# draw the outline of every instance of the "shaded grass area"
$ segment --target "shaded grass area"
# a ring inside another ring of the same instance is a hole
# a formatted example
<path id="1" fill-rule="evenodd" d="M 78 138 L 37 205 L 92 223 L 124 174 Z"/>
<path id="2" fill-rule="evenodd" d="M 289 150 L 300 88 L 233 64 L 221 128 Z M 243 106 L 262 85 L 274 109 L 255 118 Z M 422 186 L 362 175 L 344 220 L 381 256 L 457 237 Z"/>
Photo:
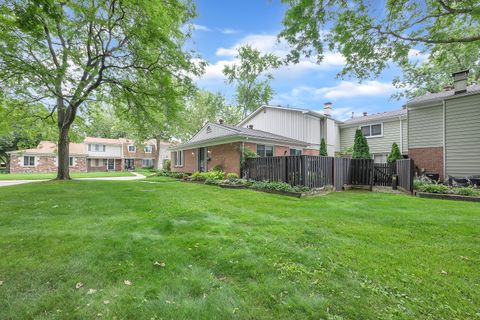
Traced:
<path id="1" fill-rule="evenodd" d="M 0 282 L 1 318 L 83 319 L 88 318 L 183 319 L 472 319 L 479 318 L 480 293 L 480 204 L 423 199 L 401 195 L 361 192 L 334 193 L 320 198 L 297 199 L 247 190 L 233 190 L 181 182 L 149 184 L 138 181 L 53 181 L 36 184 L 7 187 L 0 189 Z M 84 283 L 81 289 L 74 288 L 80 282 Z"/>
<path id="2" fill-rule="evenodd" d="M 0 180 L 37 180 L 52 179 L 56 178 L 56 173 L 13 173 L 11 174 L 0 174 Z M 114 172 L 108 171 L 110 172 L 71 172 L 70 174 L 71 178 L 87 178 L 108 177 L 113 177 L 132 176 L 132 173 L 124 171 Z"/>

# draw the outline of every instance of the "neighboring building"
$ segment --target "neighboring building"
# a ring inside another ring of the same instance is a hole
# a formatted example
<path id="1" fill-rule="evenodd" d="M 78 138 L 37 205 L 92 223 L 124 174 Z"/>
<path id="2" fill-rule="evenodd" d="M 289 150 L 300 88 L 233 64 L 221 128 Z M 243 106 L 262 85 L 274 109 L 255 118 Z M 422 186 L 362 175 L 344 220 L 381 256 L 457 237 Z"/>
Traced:
<path id="1" fill-rule="evenodd" d="M 354 138 L 356 129 L 361 129 L 363 133 L 368 140 L 370 151 L 376 163 L 386 163 L 388 155 L 394 142 L 398 145 L 403 155 L 408 155 L 408 136 L 407 111 L 405 106 L 404 108 L 397 110 L 369 115 L 365 113 L 360 117 L 353 117 L 340 124 L 340 147 L 342 151 L 354 146 Z"/>
<path id="2" fill-rule="evenodd" d="M 476 85 L 467 87 L 466 82 L 468 71 L 464 71 L 454 74 L 454 89 L 448 88 L 442 92 L 421 96 L 413 99 L 407 104 L 408 112 L 408 156 L 414 159 L 416 166 L 421 170 L 430 173 L 438 173 L 441 179 L 445 179 L 450 175 L 456 177 L 461 177 L 473 175 L 480 175 L 480 86 Z"/>
<path id="3" fill-rule="evenodd" d="M 327 145 L 328 155 L 333 156 L 335 152 L 340 150 L 340 144 L 339 125 L 341 122 L 331 118 L 331 114 L 332 104 L 328 102 L 324 106 L 324 113 L 321 113 L 307 109 L 268 105 L 261 106 L 238 124 L 239 127 L 245 127 L 252 126 L 256 129 L 276 134 L 307 143 L 307 147 L 303 151 L 304 154 L 313 155 L 318 155 L 321 141 L 323 137 Z"/>
<path id="4" fill-rule="evenodd" d="M 12 173 L 36 173 L 53 172 L 57 171 L 58 162 L 57 161 L 57 147 L 56 143 L 49 141 L 41 141 L 37 147 L 38 148 L 7 152 L 10 156 L 9 171 Z M 87 156 L 84 144 L 80 143 L 70 143 L 69 147 L 70 155 L 69 159 L 70 171 L 75 172 L 87 172 Z"/>
<path id="5" fill-rule="evenodd" d="M 171 171 L 184 172 L 207 171 L 219 166 L 224 172 L 233 172 L 240 175 L 240 168 L 241 156 L 243 149 L 247 148 L 255 152 L 260 156 L 280 156 L 294 154 L 301 154 L 309 145 L 308 143 L 269 132 L 237 126 L 226 125 L 220 119 L 219 123 L 208 123 L 203 126 L 201 130 L 186 143 L 171 147 L 172 155 Z"/>
<path id="6" fill-rule="evenodd" d="M 147 168 L 154 167 L 154 163 L 156 158 L 156 140 L 151 140 L 147 141 L 141 146 L 135 145 L 133 140 L 125 139 L 112 139 L 92 137 L 86 137 L 83 143 L 70 143 L 70 171 L 75 172 L 120 171 L 125 170 L 133 170 L 136 168 Z M 8 152 L 10 155 L 10 173 L 24 172 L 26 173 L 35 172 L 56 172 L 58 167 L 57 156 L 57 143 L 49 141 L 41 141 L 37 147 L 38 148 Z M 167 149 L 170 145 L 167 143 L 161 143 L 161 148 L 160 153 L 162 168 L 164 159 L 168 159 Z"/>

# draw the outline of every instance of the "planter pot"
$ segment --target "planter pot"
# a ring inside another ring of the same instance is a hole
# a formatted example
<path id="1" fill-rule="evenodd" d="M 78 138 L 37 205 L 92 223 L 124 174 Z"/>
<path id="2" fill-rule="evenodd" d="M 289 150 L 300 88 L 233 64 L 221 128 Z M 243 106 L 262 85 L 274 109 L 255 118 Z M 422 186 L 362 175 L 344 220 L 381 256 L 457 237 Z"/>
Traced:
<path id="1" fill-rule="evenodd" d="M 480 197 L 478 196 L 467 196 L 452 194 L 443 194 L 435 193 L 419 192 L 415 192 L 416 197 L 424 198 L 439 199 L 452 200 L 469 201 L 476 202 L 480 202 Z"/>

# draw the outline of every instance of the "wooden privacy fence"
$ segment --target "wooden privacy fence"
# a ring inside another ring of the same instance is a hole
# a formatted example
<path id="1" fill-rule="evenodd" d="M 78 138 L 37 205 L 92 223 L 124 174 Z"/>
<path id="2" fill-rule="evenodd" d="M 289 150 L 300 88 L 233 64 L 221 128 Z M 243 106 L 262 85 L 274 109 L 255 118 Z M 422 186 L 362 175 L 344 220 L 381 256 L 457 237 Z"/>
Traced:
<path id="1" fill-rule="evenodd" d="M 414 171 L 413 160 L 409 159 L 403 160 L 398 160 L 396 164 L 375 164 L 372 159 L 356 159 L 313 156 L 301 155 L 303 156 L 282 156 L 251 158 L 246 160 L 246 169 L 245 174 L 246 178 L 259 181 L 279 181 L 288 183 L 293 186 L 302 185 L 312 188 L 316 188 L 328 185 L 333 185 L 336 190 L 342 190 L 345 185 L 359 185 L 372 187 L 373 185 L 390 186 L 392 183 L 392 178 L 393 174 L 398 174 L 398 185 L 405 190 L 409 192 L 413 192 L 413 183 Z"/>
<path id="2" fill-rule="evenodd" d="M 333 184 L 333 157 L 311 156 L 304 155 L 300 156 L 287 156 L 252 158 L 246 160 L 246 178 L 259 181 L 277 181 L 289 183 L 293 186 L 302 185 L 312 188 L 316 188 Z"/>
<path id="3" fill-rule="evenodd" d="M 396 169 L 398 177 L 398 186 L 408 192 L 413 193 L 414 166 L 414 161 L 411 159 L 404 159 L 402 160 L 397 160 L 396 163 Z"/>

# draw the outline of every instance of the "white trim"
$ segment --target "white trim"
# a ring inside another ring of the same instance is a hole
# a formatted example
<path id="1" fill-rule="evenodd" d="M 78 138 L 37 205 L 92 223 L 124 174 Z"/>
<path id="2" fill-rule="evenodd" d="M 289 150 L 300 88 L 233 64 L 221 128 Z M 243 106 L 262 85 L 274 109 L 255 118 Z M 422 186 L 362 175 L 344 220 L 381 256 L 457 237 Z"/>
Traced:
<path id="1" fill-rule="evenodd" d="M 399 122 L 400 122 L 399 126 L 400 132 L 400 153 L 403 154 L 403 126 L 401 118 L 399 118 Z"/>
<path id="2" fill-rule="evenodd" d="M 136 151 L 136 146 L 134 145 L 129 144 L 131 145 L 127 145 L 127 151 L 130 152 L 135 153 Z M 132 147 L 135 149 L 132 151 L 130 151 L 130 147 Z"/>
<path id="3" fill-rule="evenodd" d="M 445 180 L 446 176 L 446 101 L 444 100 L 442 101 L 443 115 L 443 135 L 442 139 L 443 153 L 443 177 Z"/>
<path id="4" fill-rule="evenodd" d="M 152 153 L 153 151 L 153 146 L 149 145 L 145 146 L 144 147 L 144 153 Z M 150 148 L 150 151 L 146 151 L 145 148 Z"/>

